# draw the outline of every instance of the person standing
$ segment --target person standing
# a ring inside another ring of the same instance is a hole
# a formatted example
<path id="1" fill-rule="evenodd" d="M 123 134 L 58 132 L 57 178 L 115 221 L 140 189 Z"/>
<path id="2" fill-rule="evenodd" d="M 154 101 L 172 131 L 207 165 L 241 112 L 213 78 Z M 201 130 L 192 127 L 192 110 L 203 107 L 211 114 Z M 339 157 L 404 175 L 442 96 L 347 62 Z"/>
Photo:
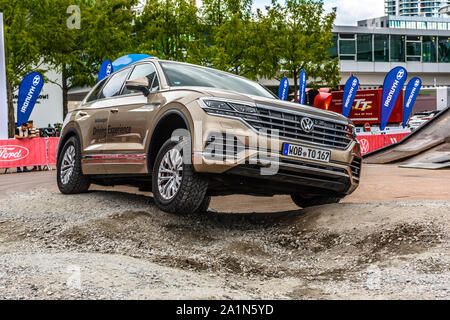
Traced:
<path id="1" fill-rule="evenodd" d="M 39 138 L 40 136 L 40 130 L 34 126 L 33 121 L 34 120 L 29 120 L 27 124 L 29 130 L 30 136 L 31 139 L 35 138 Z M 40 170 L 38 171 L 42 171 L 42 167 L 40 166 L 34 166 L 32 170 L 35 171 Z"/>
<path id="2" fill-rule="evenodd" d="M 21 127 L 16 128 L 16 130 L 15 139 L 19 139 L 20 140 L 25 139 L 29 139 L 30 137 L 30 135 L 27 123 L 25 123 L 20 126 Z M 27 167 L 23 167 L 23 172 L 30 172 L 30 171 Z M 20 167 L 17 167 L 17 172 L 21 174 L 22 170 Z"/>

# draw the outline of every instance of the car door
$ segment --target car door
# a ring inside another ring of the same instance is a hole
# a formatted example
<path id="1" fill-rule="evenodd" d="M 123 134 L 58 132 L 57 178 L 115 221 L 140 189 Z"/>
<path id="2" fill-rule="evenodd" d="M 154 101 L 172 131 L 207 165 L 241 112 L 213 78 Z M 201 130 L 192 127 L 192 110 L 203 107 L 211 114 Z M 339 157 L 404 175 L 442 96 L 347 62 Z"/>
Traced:
<path id="1" fill-rule="evenodd" d="M 157 101 L 159 96 L 155 93 L 159 90 L 159 82 L 155 66 L 150 62 L 135 65 L 128 79 L 130 80 L 147 77 L 149 81 L 149 89 L 150 93 L 147 97 L 141 92 L 132 91 L 123 86 L 121 93 L 115 100 L 115 107 L 110 112 L 107 136 L 107 146 L 109 153 L 114 154 L 115 158 L 108 162 L 107 171 L 112 174 L 143 173 L 147 173 L 146 148 L 150 134 L 149 123 L 161 101 Z"/>
<path id="2" fill-rule="evenodd" d="M 103 163 L 95 160 L 103 155 L 106 149 L 106 144 L 107 128 L 109 116 L 109 108 L 99 96 L 108 79 L 105 79 L 98 83 L 92 92 L 90 93 L 81 109 L 75 111 L 77 124 L 80 126 L 82 151 L 82 166 L 84 174 L 102 174 L 106 173 Z"/>

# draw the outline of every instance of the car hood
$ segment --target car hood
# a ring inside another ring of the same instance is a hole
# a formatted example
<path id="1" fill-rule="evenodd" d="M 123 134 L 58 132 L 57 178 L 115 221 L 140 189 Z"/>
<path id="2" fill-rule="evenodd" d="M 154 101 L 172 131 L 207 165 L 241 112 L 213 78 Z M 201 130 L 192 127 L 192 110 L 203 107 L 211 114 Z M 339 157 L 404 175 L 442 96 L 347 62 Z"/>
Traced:
<path id="1" fill-rule="evenodd" d="M 262 105 L 281 108 L 287 110 L 301 112 L 345 122 L 347 123 L 348 119 L 342 115 L 335 112 L 319 109 L 314 107 L 286 101 L 258 96 L 244 94 L 233 91 L 215 88 L 201 87 L 178 87 L 175 89 L 182 89 L 199 92 L 205 97 L 215 97 L 250 102 Z"/>

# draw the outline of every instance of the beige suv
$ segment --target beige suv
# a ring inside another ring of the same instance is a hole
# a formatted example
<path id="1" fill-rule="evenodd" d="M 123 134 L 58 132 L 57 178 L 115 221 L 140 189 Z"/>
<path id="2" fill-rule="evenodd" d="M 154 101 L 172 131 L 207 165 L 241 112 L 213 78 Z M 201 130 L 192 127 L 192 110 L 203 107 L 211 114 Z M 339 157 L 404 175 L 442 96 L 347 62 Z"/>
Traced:
<path id="1" fill-rule="evenodd" d="M 131 185 L 153 193 L 155 204 L 166 212 L 188 213 L 207 210 L 211 196 L 237 194 L 268 196 L 287 193 L 299 207 L 337 202 L 358 187 L 361 165 L 360 148 L 355 136 L 353 123 L 339 114 L 280 100 L 261 85 L 238 76 L 213 69 L 188 64 L 149 58 L 120 69 L 98 83 L 86 97 L 79 108 L 68 114 L 64 122 L 58 149 L 57 180 L 60 191 L 65 194 L 86 192 L 91 183 L 108 186 L 119 185 Z"/>

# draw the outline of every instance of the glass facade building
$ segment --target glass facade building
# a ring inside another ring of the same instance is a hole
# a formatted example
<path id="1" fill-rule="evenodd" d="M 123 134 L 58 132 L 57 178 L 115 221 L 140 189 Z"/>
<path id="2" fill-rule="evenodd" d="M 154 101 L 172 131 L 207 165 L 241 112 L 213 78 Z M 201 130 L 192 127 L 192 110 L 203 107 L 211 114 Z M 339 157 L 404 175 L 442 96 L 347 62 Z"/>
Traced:
<path id="1" fill-rule="evenodd" d="M 444 6 L 450 4 L 450 1 L 432 0 L 385 0 L 385 14 L 391 16 L 412 16 L 435 17 L 439 17 L 439 9 Z"/>
<path id="2" fill-rule="evenodd" d="M 340 60 L 363 62 L 411 62 L 434 63 L 450 63 L 450 36 L 386 34 L 380 33 L 347 33 L 335 32 L 333 38 L 333 45 L 329 52 L 333 58 L 339 57 Z"/>

